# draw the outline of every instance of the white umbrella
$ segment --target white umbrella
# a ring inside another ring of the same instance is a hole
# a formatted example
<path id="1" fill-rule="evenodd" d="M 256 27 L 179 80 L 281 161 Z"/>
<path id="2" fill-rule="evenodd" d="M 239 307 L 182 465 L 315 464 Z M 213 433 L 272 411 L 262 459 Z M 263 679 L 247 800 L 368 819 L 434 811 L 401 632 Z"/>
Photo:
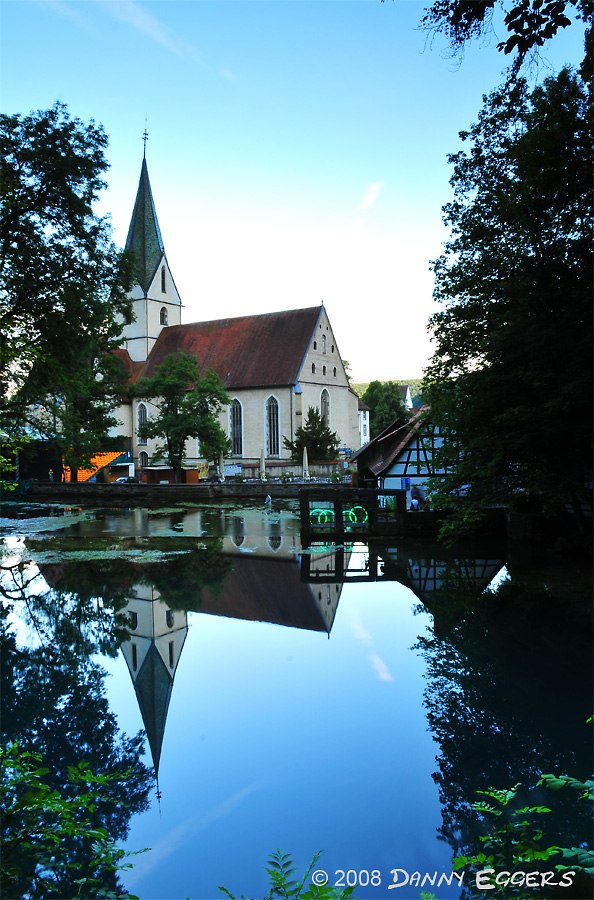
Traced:
<path id="1" fill-rule="evenodd" d="M 224 473 L 224 456 L 222 448 L 220 451 L 219 460 L 219 466 L 220 478 L 221 482 L 224 482 L 225 478 Z"/>
<path id="2" fill-rule="evenodd" d="M 307 480 L 309 474 L 308 471 L 308 456 L 307 449 L 304 445 L 303 450 L 303 458 L 302 462 L 303 474 L 303 480 Z"/>
<path id="3" fill-rule="evenodd" d="M 265 453 L 264 449 L 261 450 L 260 465 L 260 478 L 262 481 L 265 480 L 265 476 L 266 472 L 265 467 Z"/>

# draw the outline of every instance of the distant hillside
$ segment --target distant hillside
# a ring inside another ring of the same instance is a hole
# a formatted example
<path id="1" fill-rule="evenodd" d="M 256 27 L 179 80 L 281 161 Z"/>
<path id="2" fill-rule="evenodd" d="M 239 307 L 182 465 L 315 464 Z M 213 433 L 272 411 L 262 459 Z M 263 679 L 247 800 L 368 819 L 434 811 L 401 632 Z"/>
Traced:
<path id="1" fill-rule="evenodd" d="M 390 379 L 401 385 L 409 385 L 413 402 L 413 405 L 418 396 L 422 379 Z M 365 383 L 359 383 L 351 382 L 350 386 L 356 394 L 361 398 L 369 386 L 369 382 Z"/>

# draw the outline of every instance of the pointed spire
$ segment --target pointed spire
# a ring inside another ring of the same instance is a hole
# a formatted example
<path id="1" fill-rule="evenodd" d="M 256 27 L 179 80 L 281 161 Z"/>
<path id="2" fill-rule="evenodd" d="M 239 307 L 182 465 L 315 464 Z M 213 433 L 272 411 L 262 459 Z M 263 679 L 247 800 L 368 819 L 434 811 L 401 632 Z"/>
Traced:
<path id="1" fill-rule="evenodd" d="M 146 294 L 164 254 L 164 246 L 158 223 L 151 190 L 146 159 L 143 158 L 138 190 L 125 248 L 134 251 L 140 263 L 140 284 L 146 296 Z"/>
<path id="2" fill-rule="evenodd" d="M 158 778 L 160 758 L 167 714 L 173 686 L 173 678 L 169 673 L 154 643 L 152 642 L 143 662 L 134 686 L 150 748 L 155 773 Z"/>

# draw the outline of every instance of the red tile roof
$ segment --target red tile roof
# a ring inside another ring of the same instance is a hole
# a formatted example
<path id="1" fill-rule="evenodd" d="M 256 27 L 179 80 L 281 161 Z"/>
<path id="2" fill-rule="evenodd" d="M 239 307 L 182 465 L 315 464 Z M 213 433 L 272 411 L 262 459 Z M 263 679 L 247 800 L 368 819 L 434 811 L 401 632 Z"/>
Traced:
<path id="1" fill-rule="evenodd" d="M 130 381 L 134 381 L 138 378 L 142 371 L 144 364 L 143 362 L 134 362 L 131 358 L 127 349 L 125 348 L 118 348 L 113 351 L 113 355 L 119 360 Z"/>
<path id="2" fill-rule="evenodd" d="M 201 374 L 211 368 L 217 373 L 227 389 L 294 385 L 298 379 L 301 367 L 323 307 L 303 309 L 171 326 L 163 329 L 144 366 L 142 375 L 151 377 L 156 366 L 162 363 L 167 355 L 180 349 L 185 349 L 197 358 Z"/>
<path id="3" fill-rule="evenodd" d="M 314 599 L 313 586 L 301 581 L 300 568 L 293 562 L 270 559 L 252 558 L 245 556 L 236 559 L 232 570 L 219 595 L 215 596 L 205 588 L 199 612 L 239 619 L 267 622 L 286 626 L 322 632 L 327 630 L 323 617 Z"/>

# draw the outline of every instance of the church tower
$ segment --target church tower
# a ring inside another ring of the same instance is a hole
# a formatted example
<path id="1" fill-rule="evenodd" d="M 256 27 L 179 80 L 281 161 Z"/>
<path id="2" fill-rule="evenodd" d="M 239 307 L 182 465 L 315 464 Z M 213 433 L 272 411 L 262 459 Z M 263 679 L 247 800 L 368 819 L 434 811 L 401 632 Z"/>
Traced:
<path id="1" fill-rule="evenodd" d="M 121 648 L 131 676 L 149 744 L 155 773 L 158 777 L 161 752 L 167 715 L 175 674 L 188 630 L 187 612 L 173 610 L 161 599 L 154 586 L 136 585 L 136 598 L 130 600 L 126 609 L 129 621 L 130 640 L 123 643 Z"/>
<path id="2" fill-rule="evenodd" d="M 146 161 L 144 155 L 136 199 L 126 243 L 126 249 L 134 251 L 140 267 L 139 280 L 131 292 L 135 320 L 123 327 L 124 345 L 133 361 L 142 362 L 146 360 L 159 334 L 164 327 L 181 324 L 181 300 L 174 282 L 167 260 L 153 200 Z"/>

